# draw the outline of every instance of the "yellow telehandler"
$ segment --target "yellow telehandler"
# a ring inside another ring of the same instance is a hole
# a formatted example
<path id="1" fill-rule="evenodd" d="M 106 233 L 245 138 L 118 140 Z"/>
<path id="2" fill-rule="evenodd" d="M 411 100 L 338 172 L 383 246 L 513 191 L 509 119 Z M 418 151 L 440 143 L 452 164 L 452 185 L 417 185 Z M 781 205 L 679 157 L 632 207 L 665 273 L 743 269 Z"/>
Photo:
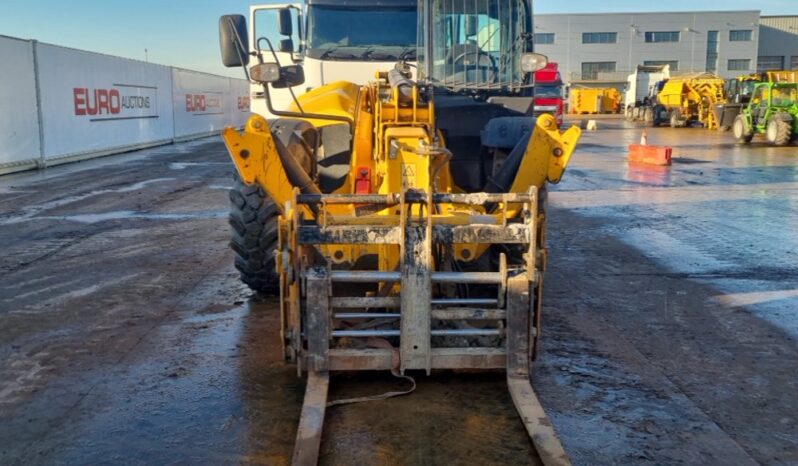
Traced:
<path id="1" fill-rule="evenodd" d="M 364 86 L 340 81 L 309 90 L 285 109 L 271 108 L 268 91 L 294 87 L 303 83 L 302 65 L 281 65 L 269 40 L 257 40 L 269 47 L 249 52 L 245 18 L 236 14 L 220 18 L 221 55 L 225 66 L 248 66 L 251 56 L 256 62 L 248 71 L 249 80 L 263 84 L 266 102 L 276 121 L 253 115 L 242 132 L 227 128 L 222 135 L 244 189 L 233 194 L 234 242 L 249 239 L 237 259 L 273 257 L 276 266 L 285 357 L 309 377 L 293 457 L 293 464 L 316 464 L 326 406 L 361 400 L 326 401 L 332 371 L 384 370 L 400 377 L 442 369 L 504 369 L 512 399 L 544 465 L 571 464 L 530 384 L 530 370 L 541 331 L 541 301 L 546 261 L 546 185 L 561 180 L 581 133 L 575 126 L 561 133 L 552 115 L 529 116 L 533 94 L 531 74 L 546 66 L 546 57 L 532 53 L 532 9 L 531 0 L 419 0 L 417 64 L 401 61 L 391 69 L 375 70 L 374 80 Z M 290 31 L 290 14 L 280 15 L 280 30 Z M 276 241 L 262 239 L 275 230 Z"/>

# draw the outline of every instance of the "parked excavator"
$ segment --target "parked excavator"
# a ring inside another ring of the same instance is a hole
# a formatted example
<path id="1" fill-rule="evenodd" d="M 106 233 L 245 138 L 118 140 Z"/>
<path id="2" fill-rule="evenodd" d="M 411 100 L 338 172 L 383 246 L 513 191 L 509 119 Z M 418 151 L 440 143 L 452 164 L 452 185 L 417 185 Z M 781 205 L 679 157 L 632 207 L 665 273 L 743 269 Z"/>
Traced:
<path id="1" fill-rule="evenodd" d="M 561 180 L 581 133 L 576 126 L 561 133 L 552 115 L 531 116 L 516 109 L 529 109 L 533 95 L 532 73 L 546 67 L 546 57 L 532 52 L 532 0 L 418 0 L 419 39 L 415 80 L 409 63 L 401 60 L 392 68 L 375 71 L 374 80 L 364 86 L 341 81 L 318 87 L 300 96 L 285 110 L 269 105 L 269 89 L 295 87 L 304 81 L 301 65 L 281 65 L 271 48 L 249 52 L 245 17 L 231 14 L 220 19 L 220 42 L 224 65 L 247 67 L 251 57 L 256 62 L 248 71 L 249 80 L 262 83 L 270 113 L 280 118 L 270 121 L 257 114 L 249 118 L 242 133 L 228 127 L 222 135 L 236 170 L 250 195 L 233 195 L 234 242 L 250 235 L 246 255 L 264 257 L 273 254 L 279 279 L 281 335 L 285 355 L 308 379 L 292 463 L 316 465 L 326 407 L 361 399 L 327 402 L 330 374 L 337 371 L 384 370 L 402 378 L 443 369 L 504 369 L 512 399 L 543 465 L 571 464 L 531 385 L 530 372 L 541 333 L 541 302 L 546 262 L 546 185 Z M 252 230 L 238 230 L 237 221 L 260 225 Z M 272 245 L 270 231 L 278 232 Z"/>

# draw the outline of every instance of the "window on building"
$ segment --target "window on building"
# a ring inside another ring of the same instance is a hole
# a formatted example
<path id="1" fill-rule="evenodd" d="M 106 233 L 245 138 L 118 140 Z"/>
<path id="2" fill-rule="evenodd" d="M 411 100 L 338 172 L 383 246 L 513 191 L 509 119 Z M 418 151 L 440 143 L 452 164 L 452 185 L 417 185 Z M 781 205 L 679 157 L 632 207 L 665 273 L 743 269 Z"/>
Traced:
<path id="1" fill-rule="evenodd" d="M 604 32 L 600 33 L 582 33 L 582 44 L 600 44 L 617 43 L 617 33 L 613 32 Z"/>
<path id="2" fill-rule="evenodd" d="M 554 44 L 555 38 L 555 33 L 534 33 L 534 43 L 538 45 L 543 44 Z"/>
<path id="3" fill-rule="evenodd" d="M 728 62 L 728 71 L 751 71 L 751 59 L 729 59 Z"/>
<path id="4" fill-rule="evenodd" d="M 680 31 L 659 31 L 657 32 L 645 32 L 645 42 L 649 43 L 670 42 L 680 42 Z"/>
<path id="5" fill-rule="evenodd" d="M 713 72 L 717 72 L 718 64 L 718 57 L 719 45 L 718 41 L 719 33 L 718 31 L 707 31 L 707 46 L 706 67 L 706 71 Z"/>
<path id="6" fill-rule="evenodd" d="M 651 60 L 647 60 L 643 62 L 645 66 L 660 66 L 669 65 L 671 72 L 679 70 L 679 61 L 669 61 Z"/>
<path id="7" fill-rule="evenodd" d="M 791 59 L 791 64 L 790 69 L 794 70 L 798 69 L 798 56 L 792 56 Z"/>
<path id="8" fill-rule="evenodd" d="M 752 30 L 730 30 L 729 41 L 751 41 L 753 36 Z"/>
<path id="9" fill-rule="evenodd" d="M 758 58 L 757 71 L 783 70 L 785 61 L 783 56 L 760 56 Z"/>
<path id="10" fill-rule="evenodd" d="M 584 62 L 582 65 L 582 80 L 597 80 L 599 77 L 599 73 L 616 72 L 616 62 Z"/>

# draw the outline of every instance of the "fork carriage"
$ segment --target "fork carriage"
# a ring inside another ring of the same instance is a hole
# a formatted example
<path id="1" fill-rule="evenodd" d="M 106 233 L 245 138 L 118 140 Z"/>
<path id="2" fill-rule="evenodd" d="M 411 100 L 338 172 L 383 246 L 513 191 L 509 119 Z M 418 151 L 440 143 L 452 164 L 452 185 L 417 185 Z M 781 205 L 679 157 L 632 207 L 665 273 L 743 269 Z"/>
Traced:
<path id="1" fill-rule="evenodd" d="M 508 304 L 512 299 L 508 282 L 522 283 L 530 297 L 543 275 L 535 266 L 542 261 L 537 237 L 538 211 L 537 189 L 525 194 L 428 194 L 409 190 L 400 195 L 296 195 L 296 205 L 318 206 L 319 221 L 306 221 L 297 216 L 281 225 L 282 238 L 296 238 L 297 254 L 292 254 L 290 241 L 281 242 L 280 261 L 283 296 L 282 302 L 286 354 L 310 370 L 389 370 L 393 368 L 392 350 L 364 346 L 368 338 L 384 338 L 394 342 L 399 352 L 399 371 L 476 368 L 491 369 L 505 368 L 507 363 L 506 341 L 508 336 Z M 523 260 L 508 267 L 506 254 L 499 252 L 493 270 L 465 271 L 450 259 L 459 245 L 461 255 L 471 256 L 473 250 L 488 251 L 494 244 L 523 249 Z M 325 206 L 342 203 L 393 211 L 394 215 L 350 218 L 332 217 L 325 214 Z M 366 257 L 372 252 L 381 253 L 386 266 L 378 268 L 352 267 L 337 260 L 353 249 L 363 251 Z M 450 216 L 433 215 L 444 204 L 461 208 L 494 204 L 500 213 L 493 215 L 473 215 L 466 211 Z M 529 361 L 537 332 L 535 299 L 529 298 L 527 348 Z M 301 312 L 294 304 L 296 295 L 302 296 L 305 305 Z M 478 343 L 486 339 L 494 342 L 489 347 Z M 472 287 L 479 297 L 470 296 Z M 508 217 L 508 212 L 521 214 Z"/>
<path id="2" fill-rule="evenodd" d="M 511 396 L 545 464 L 568 464 L 568 460 L 528 381 L 540 324 L 540 302 L 545 255 L 542 233 L 542 210 L 537 188 L 531 187 L 527 193 L 471 194 L 426 193 L 413 190 L 394 195 L 305 195 L 295 192 L 294 201 L 287 210 L 295 215 L 282 221 L 278 266 L 281 276 L 283 329 L 286 355 L 308 371 L 308 384 L 294 458 L 296 464 L 316 461 L 331 371 L 388 370 L 396 371 L 423 370 L 429 375 L 433 369 L 505 369 Z M 472 250 L 499 257 L 492 269 L 477 271 L 451 270 L 459 267 L 444 267 L 455 254 L 470 256 Z M 352 250 L 394 257 L 387 269 L 352 267 L 341 259 Z M 367 211 L 389 211 L 392 215 L 335 216 L 326 211 L 331 205 L 356 205 Z M 507 254 L 490 250 L 497 247 L 512 247 L 520 259 L 508 265 Z M 313 207 L 317 218 L 309 220 L 300 215 L 300 206 Z M 493 209 L 493 215 L 474 215 L 468 208 Z M 458 212 L 445 217 L 437 213 L 448 207 Z M 461 293 L 475 287 L 476 297 Z"/>

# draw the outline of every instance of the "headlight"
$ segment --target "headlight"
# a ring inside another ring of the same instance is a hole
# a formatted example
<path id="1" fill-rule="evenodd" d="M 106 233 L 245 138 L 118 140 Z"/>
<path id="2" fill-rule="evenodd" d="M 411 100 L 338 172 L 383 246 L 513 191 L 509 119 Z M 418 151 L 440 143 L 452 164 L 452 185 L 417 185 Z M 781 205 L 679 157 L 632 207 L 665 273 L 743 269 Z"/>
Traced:
<path id="1" fill-rule="evenodd" d="M 261 63 L 250 68 L 250 76 L 253 81 L 264 83 L 270 83 L 278 81 L 280 78 L 280 67 L 275 63 Z"/>
<path id="2" fill-rule="evenodd" d="M 521 67 L 522 71 L 529 73 L 535 72 L 540 70 L 546 67 L 548 63 L 548 59 L 545 55 L 534 53 L 526 53 L 521 56 Z"/>

